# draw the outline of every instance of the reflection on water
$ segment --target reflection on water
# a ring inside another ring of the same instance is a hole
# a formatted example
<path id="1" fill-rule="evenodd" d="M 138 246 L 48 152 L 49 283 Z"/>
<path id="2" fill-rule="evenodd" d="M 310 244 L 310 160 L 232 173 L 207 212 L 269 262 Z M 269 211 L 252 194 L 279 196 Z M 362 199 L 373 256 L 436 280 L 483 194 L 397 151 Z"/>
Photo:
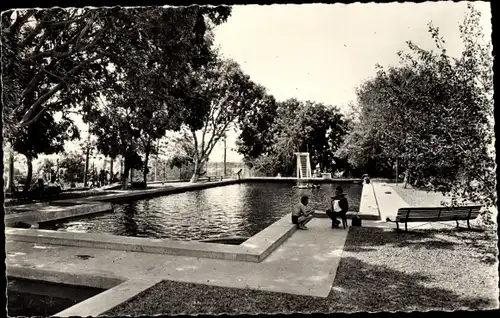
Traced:
<path id="1" fill-rule="evenodd" d="M 254 235 L 290 212 L 292 205 L 298 202 L 302 195 L 308 195 L 310 199 L 310 205 L 315 209 L 322 210 L 326 209 L 329 198 L 333 193 L 337 184 L 323 184 L 320 189 L 293 189 L 292 184 L 270 183 L 251 183 L 247 184 L 238 184 L 193 191 L 113 205 L 114 213 L 110 213 L 84 218 L 70 220 L 59 224 L 45 224 L 40 226 L 64 231 L 102 233 L 125 236 L 160 238 L 168 238 L 182 240 L 196 240 L 235 236 L 249 237 Z M 358 211 L 362 185 L 352 184 L 341 184 L 349 201 L 351 211 Z"/>

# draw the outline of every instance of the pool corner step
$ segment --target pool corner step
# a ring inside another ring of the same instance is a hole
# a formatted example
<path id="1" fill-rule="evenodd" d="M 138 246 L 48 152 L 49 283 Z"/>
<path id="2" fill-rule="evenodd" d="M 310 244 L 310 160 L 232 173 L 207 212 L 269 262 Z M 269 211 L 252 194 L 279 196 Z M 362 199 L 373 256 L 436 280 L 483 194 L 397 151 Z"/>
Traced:
<path id="1" fill-rule="evenodd" d="M 251 262 L 261 262 L 294 233 L 296 228 L 290 221 L 290 215 L 287 215 L 239 245 L 232 245 L 193 241 L 180 241 L 169 239 L 157 239 L 121 236 L 103 234 L 68 232 L 63 232 L 35 229 L 25 229 L 6 227 L 5 232 L 7 239 L 18 241 L 42 244 L 117 250 L 157 254 L 229 260 Z"/>
<path id="2" fill-rule="evenodd" d="M 5 227 L 5 232 L 7 239 L 24 242 L 53 245 L 106 249 L 157 254 L 218 259 L 252 262 L 260 262 L 260 255 L 259 251 L 247 250 L 239 246 L 228 245 L 190 241 L 179 241 L 167 239 L 154 239 L 97 234 L 66 232 L 60 232 L 44 230 L 22 229 Z"/>
<path id="3" fill-rule="evenodd" d="M 352 219 L 352 217 L 356 215 L 360 217 L 361 219 L 366 220 L 380 220 L 380 216 L 377 214 L 372 214 L 353 212 L 347 212 L 346 217 L 347 215 L 347 219 Z M 324 211 L 315 210 L 313 214 L 314 218 L 329 218 Z"/>

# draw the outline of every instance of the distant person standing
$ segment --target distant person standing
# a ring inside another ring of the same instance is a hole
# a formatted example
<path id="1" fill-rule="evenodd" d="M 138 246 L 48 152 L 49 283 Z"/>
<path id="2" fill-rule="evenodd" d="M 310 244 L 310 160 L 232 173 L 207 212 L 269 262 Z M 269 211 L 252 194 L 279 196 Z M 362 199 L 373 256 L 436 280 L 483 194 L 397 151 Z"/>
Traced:
<path id="1" fill-rule="evenodd" d="M 98 182 L 99 180 L 98 186 L 103 186 L 105 181 L 105 172 L 102 168 L 99 173 L 99 175 Z"/>
<path id="2" fill-rule="evenodd" d="M 309 202 L 309 197 L 307 196 L 302 196 L 300 202 L 296 204 L 293 208 L 292 215 L 292 223 L 297 225 L 298 230 L 299 229 L 305 230 L 309 229 L 304 225 L 307 224 L 313 217 L 313 210 L 308 208 L 307 206 Z"/>
<path id="3" fill-rule="evenodd" d="M 370 183 L 370 179 L 368 175 L 369 174 L 364 174 L 362 177 L 364 181 L 365 184 L 369 184 Z"/>

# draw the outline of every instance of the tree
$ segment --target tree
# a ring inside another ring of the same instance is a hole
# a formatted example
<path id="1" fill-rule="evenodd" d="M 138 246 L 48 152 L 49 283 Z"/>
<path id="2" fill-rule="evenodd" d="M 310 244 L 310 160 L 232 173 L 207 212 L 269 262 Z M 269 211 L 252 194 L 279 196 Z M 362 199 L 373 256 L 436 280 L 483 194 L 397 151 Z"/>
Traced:
<path id="1" fill-rule="evenodd" d="M 39 121 L 50 121 L 49 117 L 58 112 L 62 113 L 67 128 L 76 129 L 67 115 L 72 109 L 85 103 L 92 104 L 96 97 L 96 93 L 103 83 L 107 73 L 106 67 L 111 49 L 107 50 L 107 44 L 100 42 L 105 41 L 104 33 L 110 30 L 113 15 L 106 15 L 106 10 L 78 9 L 58 9 L 45 10 L 13 10 L 2 13 L 2 80 L 4 91 L 2 102 L 5 114 L 5 135 L 12 142 L 23 148 L 22 144 L 28 133 L 35 134 L 27 139 L 36 140 L 40 131 L 29 126 Z M 59 130 L 63 135 L 54 134 L 58 128 L 54 128 L 49 134 L 59 140 L 53 142 L 60 143 L 66 138 L 64 130 Z M 30 155 L 28 166 L 30 167 L 33 156 L 45 151 L 40 148 Z M 37 128 L 43 128 L 43 133 L 52 127 L 40 123 Z M 30 182 L 31 168 L 26 182 Z M 46 154 L 56 151 L 47 149 Z"/>
<path id="2" fill-rule="evenodd" d="M 295 169 L 295 152 L 302 151 L 310 152 L 312 165 L 320 164 L 324 170 L 334 170 L 334 153 L 346 133 L 348 126 L 347 121 L 337 108 L 319 103 L 307 102 L 302 102 L 295 99 L 291 99 L 286 101 L 277 103 L 272 116 L 266 117 L 255 114 L 244 121 L 242 125 L 243 129 L 239 139 L 239 150 L 244 152 L 245 159 L 258 169 L 263 169 L 272 175 L 279 173 L 286 175 L 291 175 Z M 256 141 L 256 136 L 264 136 L 264 141 Z M 260 127 L 263 130 L 257 131 Z M 251 121 L 257 119 L 255 123 Z"/>
<path id="3" fill-rule="evenodd" d="M 199 71 L 190 97 L 191 103 L 196 105 L 195 109 L 198 114 L 194 116 L 189 114 L 192 119 L 187 122 L 185 129 L 191 133 L 194 144 L 194 172 L 190 182 L 196 182 L 201 174 L 201 169 L 206 163 L 215 145 L 224 137 L 231 126 L 246 113 L 257 105 L 264 102 L 265 92 L 264 88 L 253 83 L 248 76 L 243 73 L 237 63 L 233 61 L 217 58 Z"/>
<path id="4" fill-rule="evenodd" d="M 397 68 L 390 68 L 387 72 L 379 66 L 376 77 L 367 81 L 357 88 L 358 104 L 361 110 L 355 125 L 351 128 L 351 133 L 337 153 L 342 157 L 348 157 L 348 161 L 354 166 L 373 175 L 383 175 L 395 164 L 397 159 L 401 159 L 406 155 L 405 148 L 412 132 L 418 132 L 420 123 L 411 105 L 416 105 L 411 99 L 414 94 L 419 94 L 423 86 L 420 81 L 424 78 L 419 78 L 415 72 L 410 68 L 401 67 Z"/>
<path id="5" fill-rule="evenodd" d="M 181 168 L 184 166 L 194 164 L 195 151 L 194 146 L 194 141 L 192 136 L 187 129 L 183 129 L 183 130 L 173 135 L 168 138 L 165 144 L 166 147 L 172 155 L 170 157 L 167 161 L 171 169 L 174 167 Z"/>
<path id="6" fill-rule="evenodd" d="M 155 142 L 163 136 L 167 130 L 178 130 L 183 122 L 191 119 L 191 114 L 196 120 L 197 104 L 185 103 L 189 96 L 185 93 L 195 71 L 213 58 L 210 48 L 212 41 L 210 31 L 213 24 L 222 23 L 231 11 L 226 7 L 202 8 L 198 6 L 178 9 L 171 9 L 136 10 L 127 13 L 129 33 L 119 35 L 122 46 L 116 60 L 115 83 L 102 92 L 106 100 L 97 108 L 86 109 L 85 121 L 97 123 L 91 126 L 91 131 L 98 136 L 98 149 L 113 158 L 120 153 L 125 159 L 125 176 L 122 187 L 126 188 L 126 178 L 131 168 L 131 161 L 140 153 L 144 154 L 143 171 L 144 180 L 147 180 L 149 154 L 157 152 L 154 146 Z"/>
<path id="7" fill-rule="evenodd" d="M 83 177 L 85 169 L 85 158 L 83 154 L 79 152 L 72 151 L 63 153 L 62 158 L 59 163 L 59 168 L 64 169 L 64 174 L 63 176 L 64 180 L 72 183 L 79 182 L 83 182 Z"/>
<path id="8" fill-rule="evenodd" d="M 33 171 L 32 161 L 37 158 L 39 154 L 52 154 L 64 151 L 64 143 L 68 140 L 73 140 L 79 137 L 79 132 L 69 119 L 64 117 L 57 122 L 50 112 L 46 112 L 35 122 L 19 130 L 17 136 L 10 136 L 9 141 L 12 145 L 15 151 L 25 156 L 27 160 L 27 175 L 25 183 L 24 191 L 28 191 L 32 181 Z"/>
<path id="9" fill-rule="evenodd" d="M 8 89 L 12 94 L 6 101 L 5 107 L 8 111 L 8 134 L 15 135 L 16 131 L 38 120 L 47 110 L 58 111 L 65 111 L 82 103 L 93 103 L 98 86 L 103 83 L 99 79 L 106 75 L 106 60 L 110 50 L 105 51 L 106 45 L 98 46 L 106 39 L 105 35 L 111 28 L 114 18 L 108 9 L 57 9 L 46 10 L 15 10 L 2 13 L 2 50 L 5 44 L 9 56 L 14 58 L 12 67 L 7 67 L 2 74 L 10 85 Z M 9 80 L 16 76 L 16 80 Z"/>
<path id="10" fill-rule="evenodd" d="M 274 136 L 270 128 L 277 115 L 277 103 L 275 99 L 272 95 L 265 95 L 261 103 L 257 104 L 253 109 L 251 109 L 238 119 L 237 126 L 240 131 L 240 133 L 236 142 L 238 153 L 242 154 L 245 160 L 249 162 L 256 159 L 267 151 L 272 144 Z"/>
<path id="11" fill-rule="evenodd" d="M 479 25 L 480 14 L 469 4 L 469 11 L 463 23 L 459 28 L 464 45 L 464 50 L 459 58 L 452 57 L 447 54 L 444 41 L 439 34 L 439 29 L 429 24 L 429 31 L 436 44 L 437 52 L 422 49 L 413 43 L 408 41 L 410 52 L 405 54 L 400 51 L 401 65 L 384 70 L 380 67 L 376 77 L 363 85 L 358 91 L 358 100 L 362 114 L 356 132 L 359 136 L 358 145 L 365 145 L 374 140 L 377 146 L 375 154 L 371 154 L 373 159 L 389 158 L 393 161 L 400 158 L 408 176 L 411 175 L 415 182 L 427 185 L 432 189 L 448 193 L 467 201 L 482 203 L 489 207 L 496 203 L 496 195 L 494 183 L 494 150 L 492 146 L 493 134 L 493 100 L 491 44 L 483 41 L 484 36 Z M 363 127 L 368 127 L 367 134 L 362 135 Z"/>
<path id="12" fill-rule="evenodd" d="M 40 175 L 41 174 L 45 175 L 50 174 L 51 178 L 56 172 L 54 167 L 57 165 L 51 160 L 47 158 L 45 158 L 39 166 L 36 172 L 36 175 Z"/>

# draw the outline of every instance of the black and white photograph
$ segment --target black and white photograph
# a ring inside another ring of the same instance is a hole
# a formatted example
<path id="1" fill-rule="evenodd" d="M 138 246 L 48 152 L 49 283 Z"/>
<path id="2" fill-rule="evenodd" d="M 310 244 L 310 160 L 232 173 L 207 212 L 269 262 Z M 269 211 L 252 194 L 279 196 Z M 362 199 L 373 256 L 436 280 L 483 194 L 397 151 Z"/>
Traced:
<path id="1" fill-rule="evenodd" d="M 132 4 L 87 3 L 27 8 L 24 3 L 1 11 L 2 189 L 5 245 L 6 315 L 10 317 L 61 317 L 206 315 L 339 314 L 343 313 L 452 312 L 484 313 L 499 309 L 498 224 L 494 100 L 492 3 L 483 1 L 457 1 L 342 3 L 153 4 L 147 2 Z"/>

